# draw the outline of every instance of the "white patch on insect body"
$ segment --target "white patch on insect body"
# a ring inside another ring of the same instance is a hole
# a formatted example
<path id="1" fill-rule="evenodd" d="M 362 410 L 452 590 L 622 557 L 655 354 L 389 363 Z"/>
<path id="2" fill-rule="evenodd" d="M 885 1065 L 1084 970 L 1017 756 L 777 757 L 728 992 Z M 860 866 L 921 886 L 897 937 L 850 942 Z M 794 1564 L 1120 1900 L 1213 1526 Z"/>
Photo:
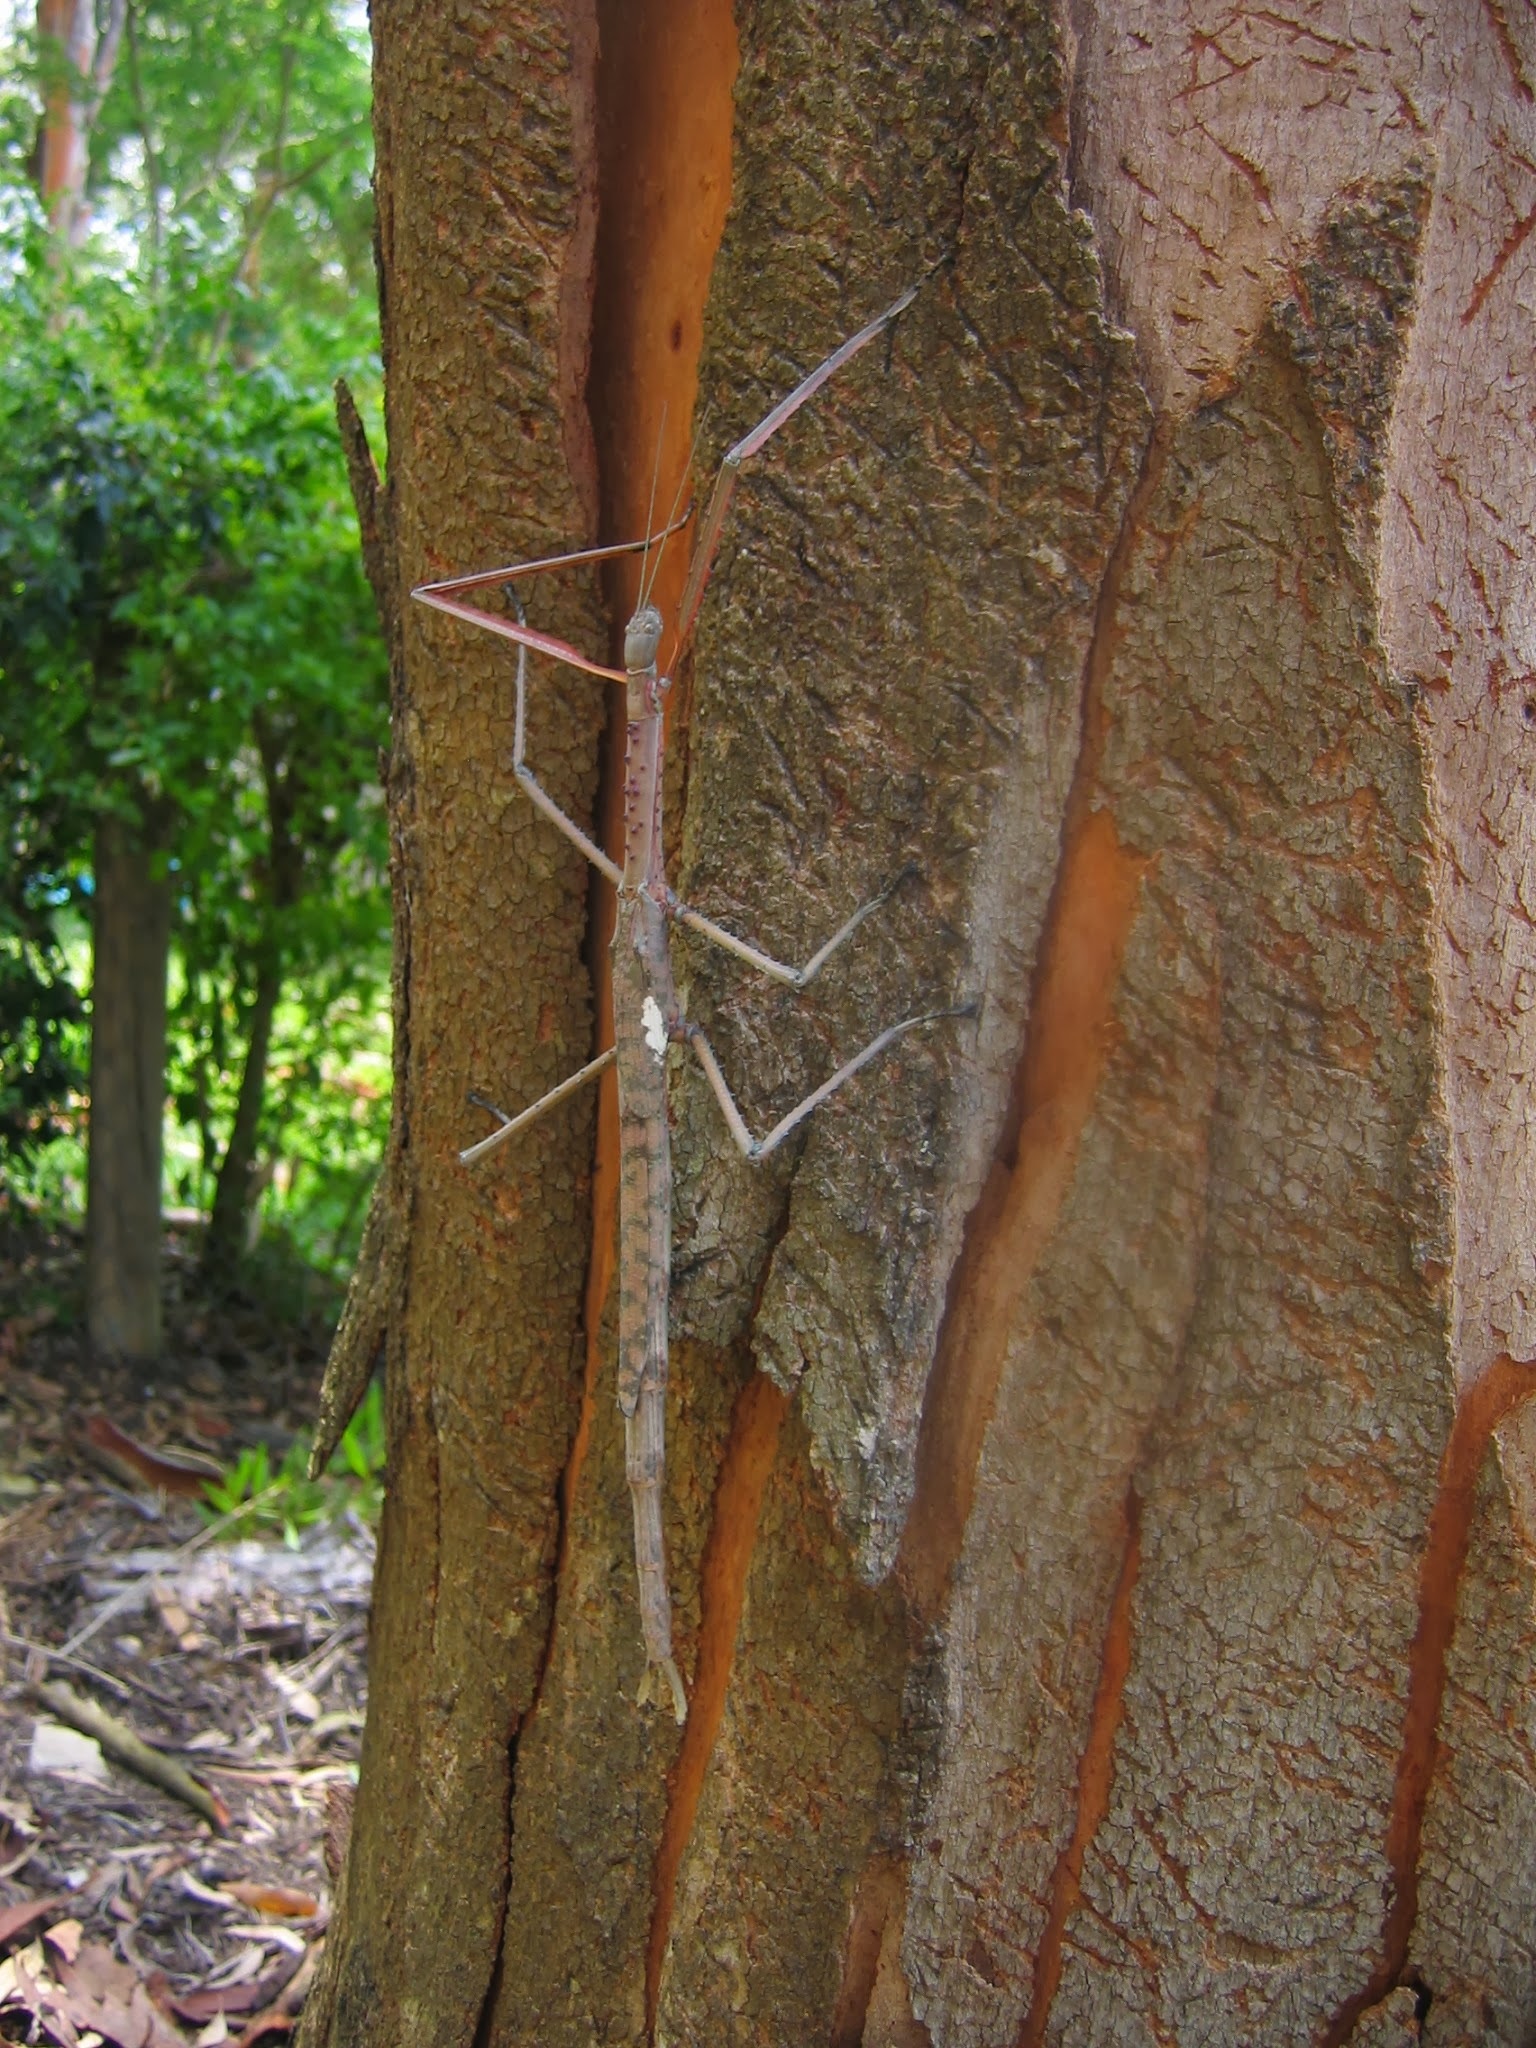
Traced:
<path id="1" fill-rule="evenodd" d="M 664 1058 L 667 1044 L 667 1034 L 665 1022 L 659 1006 L 654 997 L 647 994 L 643 1002 L 641 1011 L 642 1031 L 646 1042 L 660 1063 Z"/>

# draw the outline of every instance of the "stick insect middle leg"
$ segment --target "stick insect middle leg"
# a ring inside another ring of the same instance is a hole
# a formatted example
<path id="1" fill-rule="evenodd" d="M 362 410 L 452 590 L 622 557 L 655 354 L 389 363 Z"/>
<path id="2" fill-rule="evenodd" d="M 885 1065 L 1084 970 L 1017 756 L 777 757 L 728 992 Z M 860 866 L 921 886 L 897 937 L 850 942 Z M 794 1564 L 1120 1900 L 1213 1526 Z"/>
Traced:
<path id="1" fill-rule="evenodd" d="M 742 1116 L 709 1041 L 700 1027 L 686 1022 L 679 1027 L 678 1036 L 691 1046 L 717 1099 L 732 1137 L 745 1158 L 754 1163 L 770 1155 L 800 1124 L 856 1074 L 911 1031 L 929 1023 L 974 1013 L 972 1004 L 915 1015 L 883 1031 L 804 1098 L 760 1139 L 754 1139 Z"/>
<path id="2" fill-rule="evenodd" d="M 670 917 L 766 975 L 798 991 L 808 987 L 833 955 L 850 939 L 868 917 L 885 904 L 906 879 L 917 871 L 910 865 L 899 872 L 881 891 L 861 905 L 827 941 L 800 968 L 784 963 L 707 918 L 669 892 L 665 907 Z"/>

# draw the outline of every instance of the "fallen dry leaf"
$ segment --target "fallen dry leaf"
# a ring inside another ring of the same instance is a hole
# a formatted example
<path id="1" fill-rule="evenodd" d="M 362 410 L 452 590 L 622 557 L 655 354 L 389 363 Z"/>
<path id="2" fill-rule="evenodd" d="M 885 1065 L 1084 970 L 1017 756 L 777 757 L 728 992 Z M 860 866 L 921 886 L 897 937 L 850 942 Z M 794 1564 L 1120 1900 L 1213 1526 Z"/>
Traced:
<path id="1" fill-rule="evenodd" d="M 291 2033 L 301 2011 L 316 1972 L 325 1942 L 319 1941 L 310 1948 L 301 1965 L 272 2005 L 256 2016 L 238 2038 L 235 2048 L 252 2048 L 266 2033 Z"/>
<path id="2" fill-rule="evenodd" d="M 35 1724 L 28 1755 L 28 1769 L 30 1773 L 55 1775 L 84 1782 L 104 1785 L 110 1783 L 110 1775 L 100 1744 L 95 1738 L 51 1720 L 39 1718 Z"/>
<path id="3" fill-rule="evenodd" d="M 319 1902 L 311 1894 L 285 1887 L 245 1881 L 231 1881 L 220 1886 L 220 1890 L 251 1910 L 280 1919 L 313 1918 L 319 1911 Z"/>
<path id="4" fill-rule="evenodd" d="M 52 2012 L 68 2019 L 79 2031 L 95 2031 L 116 2048 L 184 2048 L 179 2036 L 162 2017 L 136 1973 L 99 1943 L 83 1943 L 74 1962 L 61 1960 L 58 1965 L 59 1991 L 43 1999 Z"/>
<path id="5" fill-rule="evenodd" d="M 0 1908 L 0 1947 L 8 1946 L 22 1933 L 48 1914 L 69 1903 L 68 1894 L 53 1894 L 22 1901 L 9 1907 Z"/>
<path id="6" fill-rule="evenodd" d="M 74 1963 L 77 1959 L 83 1935 L 83 1924 L 77 1919 L 67 1919 L 58 1922 L 44 1931 L 45 1946 L 55 1949 L 67 1962 Z"/>
<path id="7" fill-rule="evenodd" d="M 209 1639 L 205 1633 L 196 1627 L 186 1609 L 172 1591 L 158 1581 L 152 1588 L 152 1596 L 163 1625 L 183 1652 L 191 1653 L 208 1646 Z"/>
<path id="8" fill-rule="evenodd" d="M 29 1802 L 16 1803 L 0 1800 L 0 1878 L 8 1877 L 21 1867 L 35 1851 L 41 1833 Z"/>
<path id="9" fill-rule="evenodd" d="M 123 1432 L 103 1414 L 92 1415 L 85 1424 L 84 1436 L 99 1459 L 114 1470 L 166 1494 L 201 1500 L 208 1483 L 222 1478 L 222 1469 L 216 1459 L 193 1451 L 157 1448 L 145 1445 Z"/>
<path id="10" fill-rule="evenodd" d="M 179 2017 L 191 2023 L 206 2021 L 220 2013 L 250 2013 L 270 2006 L 292 1980 L 302 1965 L 302 1958 L 284 1955 L 264 1976 L 252 1981 L 202 1989 L 171 1999 L 172 2008 Z"/>

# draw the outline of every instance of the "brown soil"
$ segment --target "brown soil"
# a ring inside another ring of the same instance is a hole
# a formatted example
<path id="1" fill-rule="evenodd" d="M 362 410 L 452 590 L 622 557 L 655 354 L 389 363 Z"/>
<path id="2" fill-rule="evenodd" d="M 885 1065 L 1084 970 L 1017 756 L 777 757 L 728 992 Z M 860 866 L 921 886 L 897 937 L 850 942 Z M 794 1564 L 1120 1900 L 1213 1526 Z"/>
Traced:
<path id="1" fill-rule="evenodd" d="M 83 1432 L 97 1414 L 145 1445 L 199 1451 L 229 1464 L 243 1447 L 265 1442 L 274 1462 L 311 1417 L 337 1302 L 316 1281 L 307 1306 L 271 1274 L 242 1297 L 212 1298 L 198 1288 L 191 1242 L 171 1236 L 165 1254 L 167 1354 L 148 1371 L 94 1358 L 77 1320 L 82 1246 L 71 1231 L 43 1231 L 0 1208 L 0 1931 L 11 1907 L 48 1895 L 63 1902 L 0 1944 L 0 1957 L 31 1942 L 57 1920 L 80 1921 L 83 1944 L 99 1943 L 147 1984 L 170 2039 L 191 2040 L 215 2020 L 206 1996 L 193 2023 L 173 2004 L 226 1978 L 228 2040 L 277 2039 L 292 2017 L 279 2010 L 254 2026 L 261 2002 L 325 1928 L 329 1895 L 324 1835 L 344 1830 L 365 1696 L 366 1584 L 294 1585 L 294 1556 L 271 1531 L 241 1570 L 200 1602 L 187 1596 L 183 1566 L 166 1565 L 158 1590 L 110 1617 L 68 1663 L 35 1651 L 56 1652 L 143 1572 L 124 1571 L 129 1552 L 171 1552 L 200 1533 L 208 1519 L 192 1499 L 170 1499 L 105 1468 Z M 217 1833 L 188 1807 L 113 1762 L 103 1784 L 30 1769 L 34 1730 L 45 1713 L 28 1686 L 41 1677 L 65 1682 L 192 1770 L 229 1809 L 229 1827 Z M 218 1892 L 238 1880 L 305 1895 L 313 1909 L 276 1915 Z M 367 1549 L 368 1531 L 331 1524 L 304 1537 L 323 1563 L 341 1545 Z M 0 2039 L 30 2039 L 28 2014 L 15 2004 L 0 2013 Z M 221 1548 L 211 1543 L 186 1562 L 200 1564 Z M 44 1962 L 68 1962 L 45 1941 Z"/>

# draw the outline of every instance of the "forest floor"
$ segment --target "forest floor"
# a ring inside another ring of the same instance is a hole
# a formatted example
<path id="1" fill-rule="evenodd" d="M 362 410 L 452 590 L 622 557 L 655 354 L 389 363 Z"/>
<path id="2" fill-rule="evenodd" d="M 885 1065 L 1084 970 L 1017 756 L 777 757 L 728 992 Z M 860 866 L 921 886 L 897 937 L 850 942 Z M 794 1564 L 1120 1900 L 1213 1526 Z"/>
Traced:
<path id="1" fill-rule="evenodd" d="M 186 1494 L 201 1483 L 154 1458 L 176 1452 L 228 1469 L 259 1445 L 273 1468 L 313 1415 L 336 1299 L 297 1305 L 282 1287 L 218 1298 L 199 1287 L 191 1244 L 168 1237 L 166 1353 L 150 1373 L 93 1358 L 78 1322 L 82 1248 L 73 1232 L 22 1227 L 0 1209 L 0 2040 L 138 2048 L 280 2041 L 293 2027 L 323 1936 L 348 1817 L 363 1713 L 372 1533 L 354 1508 L 289 1531 L 224 1519 Z M 71 1724 L 63 1688 L 183 1768 L 214 1822 L 145 1779 Z"/>

